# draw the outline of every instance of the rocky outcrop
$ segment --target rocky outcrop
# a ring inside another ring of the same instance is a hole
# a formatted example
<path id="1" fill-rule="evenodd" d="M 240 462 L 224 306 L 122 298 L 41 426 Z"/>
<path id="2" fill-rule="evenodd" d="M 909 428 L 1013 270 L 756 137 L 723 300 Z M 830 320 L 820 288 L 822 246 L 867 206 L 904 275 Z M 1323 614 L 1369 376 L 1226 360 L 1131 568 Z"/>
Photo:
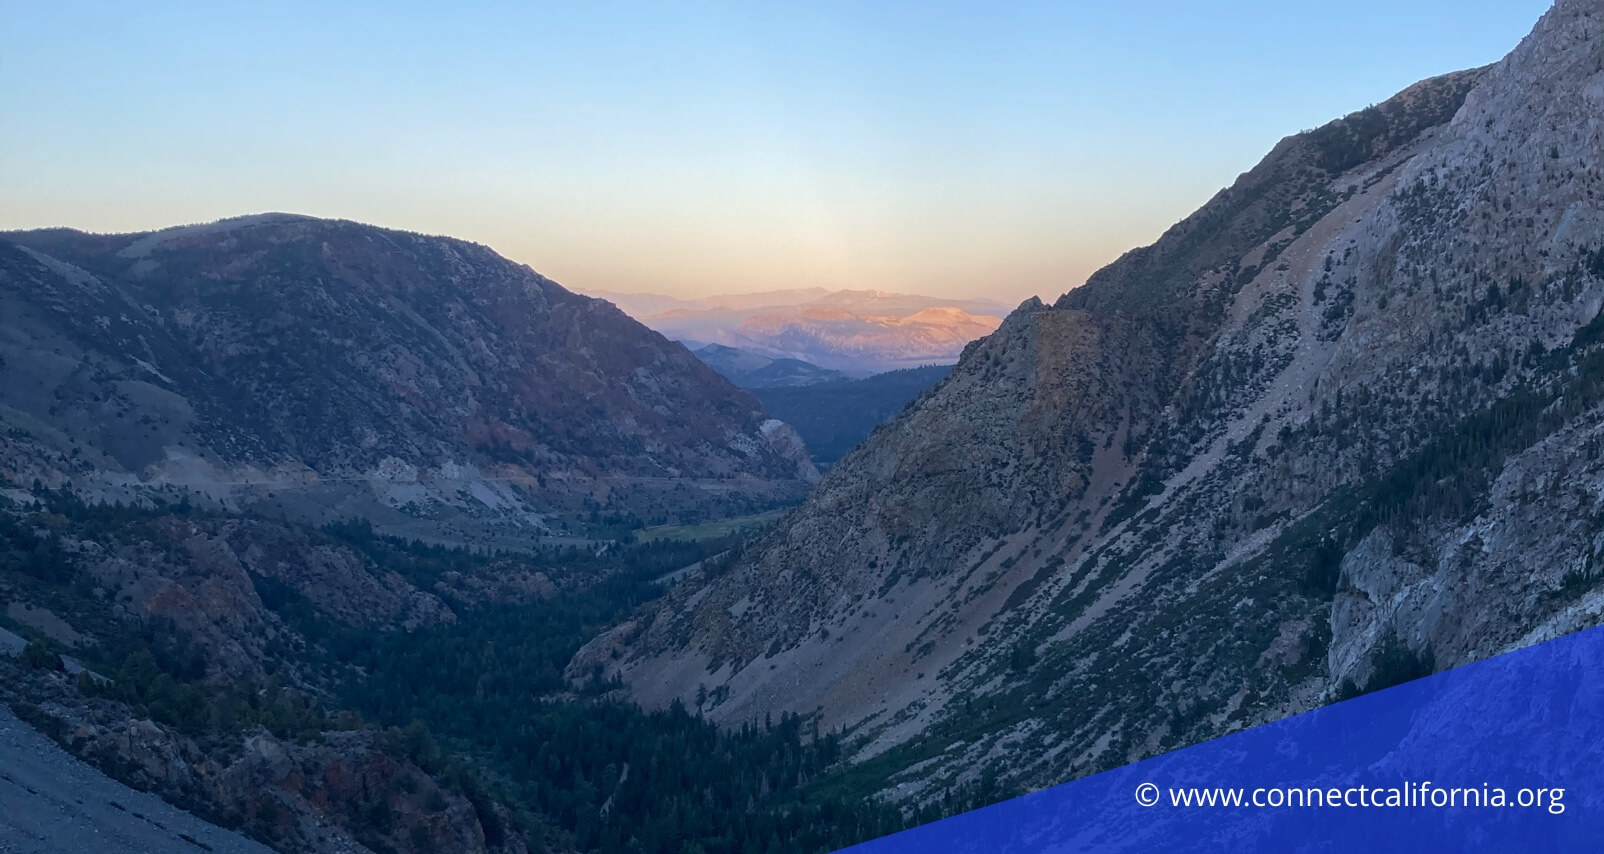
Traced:
<path id="1" fill-rule="evenodd" d="M 52 732 L 73 754 L 90 758 L 121 781 L 287 852 L 495 852 L 513 854 L 530 850 L 516 821 L 507 808 L 481 794 L 447 783 L 408 758 L 407 732 L 382 734 L 370 730 L 317 733 L 312 738 L 282 738 L 264 730 L 247 733 L 228 745 L 203 744 L 168 727 L 128 714 L 128 709 L 104 703 L 86 705 L 69 700 L 25 704 L 30 720 Z M 67 691 L 34 684 L 27 687 L 33 696 L 73 696 Z"/>
<path id="2" fill-rule="evenodd" d="M 268 854 L 272 849 L 199 819 L 152 796 L 117 783 L 71 757 L 0 705 L 0 778 L 0 801 L 5 807 L 5 820 L 0 822 L 0 850 L 41 854 L 75 854 L 86 851 L 138 851 L 150 854 L 193 854 L 204 850 L 220 854 Z"/>
<path id="3" fill-rule="evenodd" d="M 992 335 L 969 346 L 951 376 L 830 470 L 812 497 L 722 572 L 709 572 L 580 653 L 575 673 L 600 666 L 649 704 L 680 700 L 731 724 L 782 711 L 811 713 L 869 736 L 863 756 L 885 753 L 895 794 L 916 801 L 982 777 L 1028 788 L 1088 773 L 1298 711 L 1400 676 L 1453 665 L 1598 622 L 1604 594 L 1598 590 L 1597 425 L 1604 414 L 1604 129 L 1604 9 L 1587 0 L 1561 0 L 1516 50 L 1497 65 L 1425 81 L 1377 106 L 1283 141 L 1258 165 L 1151 246 L 1133 251 L 1051 305 L 1026 302 Z"/>

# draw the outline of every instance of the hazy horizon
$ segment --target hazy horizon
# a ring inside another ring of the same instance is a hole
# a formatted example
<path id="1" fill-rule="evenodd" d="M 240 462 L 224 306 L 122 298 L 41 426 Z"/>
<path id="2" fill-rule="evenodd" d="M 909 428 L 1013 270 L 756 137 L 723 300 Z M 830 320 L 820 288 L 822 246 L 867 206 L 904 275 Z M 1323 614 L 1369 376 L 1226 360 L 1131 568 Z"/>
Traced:
<path id="1" fill-rule="evenodd" d="M 1027 3 L 1008 8 L 815 6 L 775 11 L 736 6 L 539 9 L 500 3 L 450 11 L 360 3 L 219 9 L 203 4 L 2 4 L 0 87 L 13 131 L 0 138 L 0 229 L 67 226 L 94 231 L 140 231 L 272 210 L 346 219 L 482 242 L 576 290 L 694 296 L 816 287 L 993 299 L 1013 304 L 1034 293 L 1051 300 L 1127 250 L 1148 243 L 1258 161 L 1281 138 L 1377 102 L 1424 77 L 1496 61 L 1528 31 L 1548 2 L 1358 2 L 1327 10 L 1254 1 L 1215 9 L 1177 3 L 1102 9 Z"/>

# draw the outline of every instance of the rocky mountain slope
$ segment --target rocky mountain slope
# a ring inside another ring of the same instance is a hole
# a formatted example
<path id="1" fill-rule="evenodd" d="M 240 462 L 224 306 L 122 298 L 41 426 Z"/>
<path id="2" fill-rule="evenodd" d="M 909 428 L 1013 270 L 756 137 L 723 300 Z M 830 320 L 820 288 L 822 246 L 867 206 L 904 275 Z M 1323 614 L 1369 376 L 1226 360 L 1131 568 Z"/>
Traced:
<path id="1" fill-rule="evenodd" d="M 811 289 L 683 300 L 653 295 L 604 294 L 653 329 L 697 348 L 712 344 L 741 349 L 772 358 L 799 360 L 858 377 L 921 365 L 953 363 L 967 343 L 994 330 L 1008 307 L 990 300 L 953 300 L 877 291 L 833 291 Z"/>
<path id="2" fill-rule="evenodd" d="M 271 214 L 135 235 L 92 235 L 63 229 L 5 234 L 0 245 L 0 470 L 15 483 L 73 484 L 85 495 L 120 500 L 188 492 L 219 507 L 266 510 L 314 521 L 363 515 L 386 530 L 436 539 L 512 545 L 537 537 L 582 536 L 580 521 L 595 513 L 660 522 L 686 512 L 701 517 L 753 512 L 801 497 L 816 476 L 796 435 L 686 351 L 601 301 L 579 296 L 479 245 L 343 222 Z"/>
<path id="3" fill-rule="evenodd" d="M 151 854 L 269 854 L 269 848 L 199 820 L 149 795 L 119 784 L 74 759 L 0 706 L 0 791 L 0 850 L 22 854 L 73 854 L 84 851 L 136 851 Z"/>
<path id="4" fill-rule="evenodd" d="M 330 715 L 340 671 L 330 665 L 330 637 L 414 632 L 452 625 L 479 606 L 540 600 L 584 580 L 557 563 L 534 569 L 525 560 L 501 559 L 480 570 L 407 577 L 330 534 L 266 520 L 85 505 L 70 496 L 43 490 L 23 508 L 0 496 L 0 618 L 52 649 L 43 663 L 26 655 L 0 656 L 0 699 L 63 745 L 124 782 L 287 851 L 364 851 L 395 850 L 525 851 L 525 840 L 507 837 L 508 808 L 464 787 L 437 765 L 424 771 L 399 741 L 349 714 Z M 84 824 L 123 827 L 97 803 L 66 811 L 62 831 Z M 33 777 L 46 791 L 84 770 L 54 760 Z M 153 837 L 163 835 L 138 825 L 129 831 Z"/>
<path id="5" fill-rule="evenodd" d="M 731 724 L 787 709 L 866 735 L 877 786 L 915 803 L 978 781 L 1025 789 L 1096 771 L 1601 621 L 1604 470 L 1604 3 L 1561 0 L 1498 65 L 1423 81 L 1382 104 L 1282 141 L 1262 162 L 1151 246 L 1132 251 L 1050 306 L 1032 300 L 972 346 L 946 380 L 833 468 L 812 496 L 720 574 L 675 588 L 663 602 L 582 651 L 575 668 L 601 666 L 649 704 L 678 699 Z"/>

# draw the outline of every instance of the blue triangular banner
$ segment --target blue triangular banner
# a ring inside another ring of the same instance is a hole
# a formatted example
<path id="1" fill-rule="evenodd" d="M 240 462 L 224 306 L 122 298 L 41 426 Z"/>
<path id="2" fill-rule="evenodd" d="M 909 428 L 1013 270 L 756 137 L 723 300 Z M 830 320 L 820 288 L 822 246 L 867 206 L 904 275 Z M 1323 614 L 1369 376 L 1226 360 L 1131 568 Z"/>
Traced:
<path id="1" fill-rule="evenodd" d="M 845 849 L 853 854 L 902 854 L 906 852 L 1153 852 L 1219 850 L 1250 852 L 1604 851 L 1604 627 L 1556 639 Z"/>

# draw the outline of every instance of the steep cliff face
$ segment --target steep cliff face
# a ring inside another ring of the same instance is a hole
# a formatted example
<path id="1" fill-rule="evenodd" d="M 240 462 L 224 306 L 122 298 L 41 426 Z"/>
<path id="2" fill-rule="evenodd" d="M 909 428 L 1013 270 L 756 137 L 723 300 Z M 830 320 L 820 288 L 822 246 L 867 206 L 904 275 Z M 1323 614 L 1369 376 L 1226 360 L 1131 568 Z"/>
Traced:
<path id="1" fill-rule="evenodd" d="M 682 511 L 725 515 L 801 496 L 815 474 L 785 427 L 769 423 L 758 404 L 684 351 L 601 301 L 579 296 L 481 246 L 349 223 L 271 214 L 138 235 L 101 236 L 61 230 L 9 234 L 0 245 L 0 407 L 13 443 L 32 442 L 3 460 L 14 479 L 64 481 L 114 497 L 143 485 L 170 484 L 202 492 L 229 507 L 267 505 L 310 517 L 363 515 L 403 533 L 515 538 L 566 531 L 563 518 L 594 511 L 658 520 Z"/>
<path id="2" fill-rule="evenodd" d="M 1604 464 L 1599 463 L 1604 377 L 1604 10 L 1595 0 L 1561 0 L 1514 52 L 1495 66 L 1428 80 L 1377 106 L 1281 142 L 1264 161 L 1153 245 L 1130 253 L 1052 305 L 1025 303 L 991 336 L 970 346 L 948 379 L 839 463 L 807 502 L 727 567 L 711 570 L 581 653 L 576 667 L 605 666 L 648 703 L 680 698 L 729 723 L 781 710 L 815 713 L 873 736 L 866 754 L 888 752 L 898 796 L 919 800 L 984 776 L 1026 787 L 1055 782 L 1309 708 L 1346 694 L 1600 622 L 1599 554 L 1604 550 Z"/>

